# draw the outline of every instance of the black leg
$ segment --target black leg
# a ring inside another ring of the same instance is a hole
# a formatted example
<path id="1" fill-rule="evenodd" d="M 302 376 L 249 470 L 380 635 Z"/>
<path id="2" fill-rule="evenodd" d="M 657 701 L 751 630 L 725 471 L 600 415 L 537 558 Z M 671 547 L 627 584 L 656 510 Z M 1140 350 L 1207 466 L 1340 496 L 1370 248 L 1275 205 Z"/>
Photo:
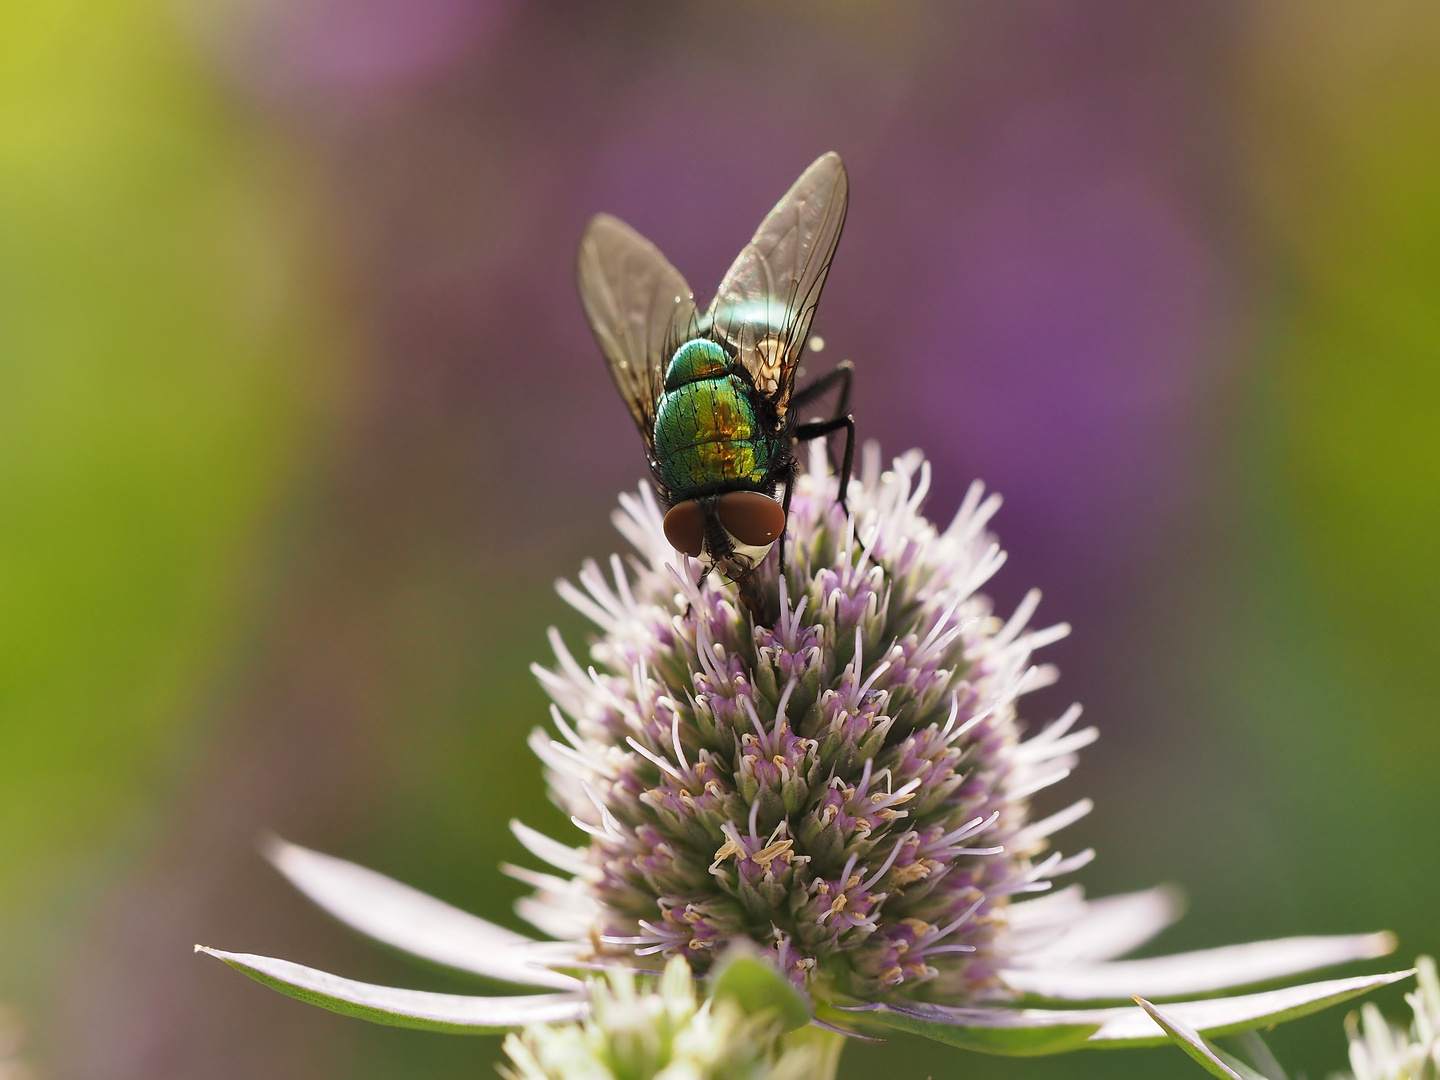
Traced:
<path id="1" fill-rule="evenodd" d="M 846 440 L 842 467 L 840 473 L 839 502 L 843 510 L 847 509 L 846 500 L 853 462 L 855 427 L 853 416 L 847 415 L 800 425 L 795 432 L 796 442 L 803 442 L 826 436 L 843 427 L 846 431 Z"/>
<path id="2" fill-rule="evenodd" d="M 827 392 L 839 382 L 841 388 L 833 416 L 840 416 L 846 413 L 854 367 L 851 361 L 846 360 L 838 364 L 835 368 L 794 392 L 789 400 L 789 408 L 798 409 L 812 402 Z"/>
<path id="3" fill-rule="evenodd" d="M 796 430 L 797 441 L 805 441 L 827 435 L 843 426 L 847 427 L 847 441 L 841 470 L 840 503 L 844 508 L 853 459 L 854 419 L 847 419 L 847 408 L 853 373 L 853 364 L 846 359 L 831 370 L 795 392 L 788 406 L 794 411 L 819 398 L 838 384 L 840 388 L 835 410 L 830 420 L 801 424 Z M 827 442 L 827 456 L 833 469 L 835 463 Z"/>

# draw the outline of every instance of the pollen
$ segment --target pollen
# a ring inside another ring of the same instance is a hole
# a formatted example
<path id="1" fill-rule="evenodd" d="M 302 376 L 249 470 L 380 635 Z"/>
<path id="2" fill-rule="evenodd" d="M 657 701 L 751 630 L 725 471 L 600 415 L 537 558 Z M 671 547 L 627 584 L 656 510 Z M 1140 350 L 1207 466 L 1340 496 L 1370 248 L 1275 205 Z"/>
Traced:
<path id="1" fill-rule="evenodd" d="M 728 839 L 715 853 L 710 869 L 714 870 L 726 859 L 732 856 L 744 856 L 743 848 L 732 839 Z"/>
<path id="2" fill-rule="evenodd" d="M 768 871 L 772 862 L 776 859 L 783 857 L 788 862 L 790 858 L 790 853 L 794 841 L 790 839 L 783 839 L 769 845 L 751 856 L 751 860 L 761 866 L 764 870 Z"/>
<path id="3" fill-rule="evenodd" d="M 916 862 L 903 866 L 895 867 L 891 872 L 891 882 L 896 886 L 903 886 L 929 878 L 931 869 L 922 862 Z"/>

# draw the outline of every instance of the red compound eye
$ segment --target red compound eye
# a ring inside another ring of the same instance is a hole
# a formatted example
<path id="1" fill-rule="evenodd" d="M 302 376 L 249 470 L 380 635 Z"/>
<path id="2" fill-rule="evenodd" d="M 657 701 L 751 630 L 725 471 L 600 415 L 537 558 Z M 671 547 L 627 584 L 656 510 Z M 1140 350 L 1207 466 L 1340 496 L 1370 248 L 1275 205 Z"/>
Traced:
<path id="1" fill-rule="evenodd" d="M 704 515 L 698 502 L 690 500 L 678 503 L 668 511 L 664 518 L 663 527 L 667 539 L 675 549 L 693 558 L 700 558 L 704 544 Z"/>
<path id="2" fill-rule="evenodd" d="M 759 547 L 773 543 L 784 531 L 786 520 L 784 509 L 777 501 L 759 492 L 738 491 L 723 495 L 718 499 L 717 512 L 721 523 L 734 538 L 744 545 Z"/>

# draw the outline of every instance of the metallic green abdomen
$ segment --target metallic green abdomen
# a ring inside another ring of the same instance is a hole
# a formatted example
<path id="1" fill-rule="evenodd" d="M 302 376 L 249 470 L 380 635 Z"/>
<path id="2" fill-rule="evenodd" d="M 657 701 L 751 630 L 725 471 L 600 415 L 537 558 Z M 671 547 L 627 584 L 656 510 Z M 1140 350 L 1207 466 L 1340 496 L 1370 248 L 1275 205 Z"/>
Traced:
<path id="1" fill-rule="evenodd" d="M 748 396 L 749 386 L 735 374 L 693 381 L 661 395 L 656 412 L 654 450 L 664 482 L 676 498 L 689 498 L 737 487 L 762 487 L 771 464 L 772 442 L 761 429 Z"/>

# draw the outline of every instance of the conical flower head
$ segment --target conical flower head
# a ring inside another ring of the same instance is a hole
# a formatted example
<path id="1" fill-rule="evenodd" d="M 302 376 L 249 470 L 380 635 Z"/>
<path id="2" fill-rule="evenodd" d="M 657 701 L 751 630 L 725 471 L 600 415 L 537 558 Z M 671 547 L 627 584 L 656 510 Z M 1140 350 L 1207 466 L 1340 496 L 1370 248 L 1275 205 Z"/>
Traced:
<path id="1" fill-rule="evenodd" d="M 586 668 L 554 637 L 559 667 L 537 671 L 553 699 L 557 739 L 538 731 L 531 744 L 546 763 L 553 797 L 591 837 L 587 849 L 569 850 L 519 827 L 531 850 L 575 874 L 569 881 L 521 872 L 542 888 L 521 912 L 552 935 L 586 940 L 599 960 L 681 955 L 700 972 L 733 940 L 754 941 L 796 982 L 823 997 L 836 993 L 868 1000 L 903 995 L 946 1001 L 972 1000 L 999 989 L 998 972 L 1008 956 L 1007 905 L 1090 857 L 1040 859 L 1050 832 L 1085 812 L 1087 802 L 1040 824 L 1029 821 L 1028 796 L 1064 775 L 1093 731 L 1068 733 L 1080 711 L 1074 708 L 1024 743 L 1015 703 L 1021 693 L 1053 681 L 1053 670 L 1031 665 L 1032 650 L 1067 631 L 1027 629 L 1038 595 L 1004 621 L 978 591 L 1004 560 L 985 527 L 1000 502 L 974 485 L 949 528 L 940 531 L 919 512 L 929 484 L 929 465 L 913 452 L 884 470 L 872 446 L 842 510 L 835 480 L 819 455 L 796 483 L 781 574 L 777 552 L 760 572 L 759 589 L 779 617 L 759 626 L 734 590 L 672 550 L 664 538 L 660 508 L 648 491 L 623 498 L 616 524 L 639 553 L 627 565 L 614 557 L 609 581 L 592 563 L 561 593 L 601 627 Z"/>

